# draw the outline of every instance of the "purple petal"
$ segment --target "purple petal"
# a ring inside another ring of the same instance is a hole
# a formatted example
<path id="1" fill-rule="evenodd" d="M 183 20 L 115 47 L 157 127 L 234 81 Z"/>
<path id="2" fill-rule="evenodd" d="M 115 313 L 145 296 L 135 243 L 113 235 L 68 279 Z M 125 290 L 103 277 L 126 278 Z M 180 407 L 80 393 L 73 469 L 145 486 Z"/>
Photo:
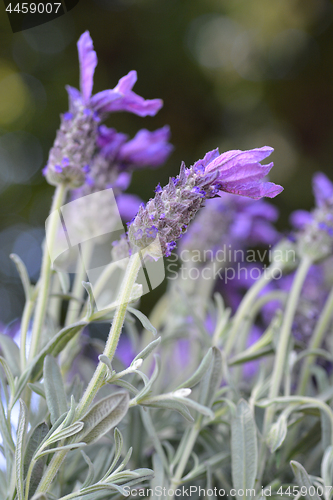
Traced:
<path id="1" fill-rule="evenodd" d="M 121 146 L 125 143 L 128 137 L 127 135 L 122 133 L 118 133 L 115 129 L 107 127 L 103 125 L 99 127 L 97 140 L 97 144 L 101 151 L 104 156 L 112 162 L 118 154 Z"/>
<path id="2" fill-rule="evenodd" d="M 156 167 L 162 164 L 167 158 L 174 147 L 167 142 L 170 137 L 170 130 L 168 126 L 166 126 L 153 132 L 150 132 L 145 129 L 140 130 L 132 140 L 128 142 L 120 149 L 119 160 L 125 163 L 130 164 L 136 167 L 143 167 L 147 166 Z"/>
<path id="3" fill-rule="evenodd" d="M 333 185 L 326 175 L 320 172 L 319 172 L 314 175 L 313 180 L 313 188 L 314 194 L 316 201 L 317 206 L 320 207 L 324 205 L 326 201 L 333 199 Z"/>
<path id="4" fill-rule="evenodd" d="M 94 72 L 97 64 L 97 57 L 96 53 L 93 48 L 93 43 L 88 30 L 82 34 L 77 44 L 79 56 L 80 70 L 80 88 L 85 102 L 88 102 L 90 98 L 92 93 Z"/>
<path id="5" fill-rule="evenodd" d="M 72 111 L 73 106 L 75 108 L 77 105 L 82 103 L 82 96 L 78 89 L 75 88 L 67 85 L 66 88 L 69 98 L 69 107 Z"/>
<path id="6" fill-rule="evenodd" d="M 211 151 L 207 153 L 203 159 L 199 160 L 193 165 L 193 169 L 196 171 L 197 170 L 204 172 L 206 168 L 215 158 L 219 157 L 219 152 L 218 148 L 216 149 Z"/>
<path id="7" fill-rule="evenodd" d="M 120 79 L 117 85 L 114 90 L 116 90 L 121 94 L 125 94 L 131 91 L 137 80 L 137 73 L 134 69 L 126 75 Z"/>
<path id="8" fill-rule="evenodd" d="M 125 222 L 130 220 L 137 214 L 140 205 L 142 201 L 138 196 L 130 194 L 121 194 L 116 199 L 119 212 L 122 218 Z"/>
<path id="9" fill-rule="evenodd" d="M 221 185 L 221 191 L 225 191 L 231 193 L 249 197 L 255 199 L 259 199 L 264 196 L 269 197 L 274 197 L 282 191 L 282 187 L 273 183 L 263 182 L 263 178 L 268 174 L 274 164 L 261 165 L 259 162 L 269 156 L 274 149 L 266 146 L 261 148 L 245 151 L 236 150 L 227 152 L 217 157 L 206 166 L 205 174 L 217 172 L 219 173 L 218 181 Z"/>
<path id="10" fill-rule="evenodd" d="M 121 191 L 125 191 L 129 186 L 131 181 L 132 176 L 133 175 L 127 172 L 121 172 L 118 176 L 115 182 L 113 183 L 112 188 L 117 188 L 121 190 Z"/>
<path id="11" fill-rule="evenodd" d="M 120 79 L 117 85 L 114 89 L 101 92 L 92 97 L 91 103 L 95 110 L 101 112 L 109 112 L 126 111 L 131 112 L 140 116 L 155 115 L 163 105 L 163 101 L 159 99 L 146 100 L 136 94 L 131 90 L 137 79 L 137 75 L 135 71 L 130 71 L 127 75 Z"/>

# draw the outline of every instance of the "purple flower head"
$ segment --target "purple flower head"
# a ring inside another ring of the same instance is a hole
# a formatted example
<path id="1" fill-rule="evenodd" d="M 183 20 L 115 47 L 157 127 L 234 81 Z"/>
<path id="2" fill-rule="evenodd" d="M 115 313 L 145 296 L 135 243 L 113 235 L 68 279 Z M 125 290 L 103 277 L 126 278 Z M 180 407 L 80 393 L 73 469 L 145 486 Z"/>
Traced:
<path id="1" fill-rule="evenodd" d="M 128 111 L 140 116 L 155 115 L 163 105 L 160 99 L 146 100 L 134 93 L 132 89 L 137 78 L 136 72 L 132 71 L 118 81 L 117 86 L 113 89 L 103 91 L 92 96 L 94 72 L 97 64 L 97 58 L 89 32 L 87 30 L 80 38 L 77 45 L 79 58 L 80 72 L 80 90 L 68 86 L 66 87 L 69 97 L 69 111 L 61 116 L 61 124 L 54 144 L 50 152 L 47 165 L 43 172 L 50 184 L 56 185 L 60 183 L 65 183 L 72 189 L 80 186 L 88 179 L 83 169 L 86 164 L 90 165 L 95 152 L 98 130 L 98 124 L 109 112 L 122 111 Z M 123 134 L 118 134 L 114 130 L 112 140 L 108 137 L 105 154 L 110 157 L 119 151 L 119 146 L 128 138 Z M 63 158 L 68 158 L 66 166 L 61 163 Z M 104 129 L 98 134 L 103 136 Z"/>
<path id="2" fill-rule="evenodd" d="M 265 147 L 253 149 L 248 151 L 235 150 L 224 153 L 220 155 L 217 149 L 207 154 L 204 159 L 196 163 L 193 168 L 197 168 L 201 166 L 205 167 L 205 174 L 212 173 L 217 173 L 217 181 L 220 185 L 220 190 L 231 193 L 249 197 L 255 199 L 259 199 L 263 197 L 275 197 L 284 189 L 280 186 L 269 182 L 263 182 L 264 177 L 267 175 L 273 166 L 273 162 L 262 166 L 260 162 L 269 156 L 273 152 L 273 148 Z"/>
<path id="3" fill-rule="evenodd" d="M 318 261 L 332 254 L 333 252 L 333 184 L 324 174 L 320 172 L 314 175 L 313 182 L 313 188 L 316 204 L 315 209 L 310 212 L 299 210 L 295 212 L 291 215 L 291 222 L 296 230 L 295 237 L 298 244 L 298 250 L 301 255 L 309 255 L 314 261 Z"/>
<path id="4" fill-rule="evenodd" d="M 146 232 L 151 226 L 151 215 L 153 215 L 163 255 L 169 253 L 169 243 L 173 242 L 180 238 L 186 230 L 188 224 L 195 216 L 206 200 L 214 197 L 223 191 L 250 197 L 256 199 L 266 196 L 271 197 L 275 196 L 282 191 L 282 187 L 262 180 L 271 168 L 272 164 L 262 166 L 259 162 L 272 152 L 272 148 L 264 147 L 264 148 L 247 151 L 232 151 L 219 155 L 218 149 L 207 153 L 204 159 L 197 162 L 188 169 L 182 164 L 179 175 L 175 179 L 170 178 L 169 184 L 162 189 L 156 191 L 155 197 L 149 201 L 145 207 L 140 207 L 138 214 L 129 228 L 129 240 L 135 247 L 145 248 L 152 243 L 152 238 L 148 237 Z M 143 235 L 141 239 L 137 237 L 138 229 L 141 229 Z"/>
<path id="5" fill-rule="evenodd" d="M 152 167 L 157 167 L 164 163 L 173 149 L 172 145 L 168 143 L 170 136 L 170 130 L 168 126 L 162 128 L 151 132 L 145 129 L 140 130 L 133 139 L 129 141 L 120 148 L 118 158 L 121 163 L 126 166 L 133 166 L 136 168 L 149 166 Z"/>

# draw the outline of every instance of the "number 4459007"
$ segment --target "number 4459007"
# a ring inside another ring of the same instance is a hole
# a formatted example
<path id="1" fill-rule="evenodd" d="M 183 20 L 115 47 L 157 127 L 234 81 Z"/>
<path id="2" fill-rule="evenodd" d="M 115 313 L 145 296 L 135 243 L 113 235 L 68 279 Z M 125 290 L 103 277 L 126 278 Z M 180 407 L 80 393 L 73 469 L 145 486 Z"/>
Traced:
<path id="1" fill-rule="evenodd" d="M 24 2 L 22 3 L 17 3 L 13 8 L 11 3 L 6 7 L 6 11 L 10 13 L 21 13 L 25 14 L 30 13 L 32 14 L 37 13 L 57 13 L 59 9 L 62 4 L 60 3 L 30 3 Z"/>

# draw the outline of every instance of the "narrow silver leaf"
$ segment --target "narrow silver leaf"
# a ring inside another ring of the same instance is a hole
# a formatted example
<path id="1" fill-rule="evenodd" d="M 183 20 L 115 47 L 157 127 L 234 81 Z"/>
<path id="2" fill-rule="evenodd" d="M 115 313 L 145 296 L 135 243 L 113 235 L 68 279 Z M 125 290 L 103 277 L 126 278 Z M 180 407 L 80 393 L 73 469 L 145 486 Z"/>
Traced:
<path id="1" fill-rule="evenodd" d="M 258 461 L 256 428 L 251 409 L 246 401 L 240 400 L 237 406 L 236 413 L 231 426 L 231 445 L 232 467 L 232 475 L 233 485 L 236 490 L 244 490 L 244 496 L 237 495 L 237 500 L 246 500 L 246 490 L 251 490 L 254 486 L 257 469 L 257 461 Z"/>

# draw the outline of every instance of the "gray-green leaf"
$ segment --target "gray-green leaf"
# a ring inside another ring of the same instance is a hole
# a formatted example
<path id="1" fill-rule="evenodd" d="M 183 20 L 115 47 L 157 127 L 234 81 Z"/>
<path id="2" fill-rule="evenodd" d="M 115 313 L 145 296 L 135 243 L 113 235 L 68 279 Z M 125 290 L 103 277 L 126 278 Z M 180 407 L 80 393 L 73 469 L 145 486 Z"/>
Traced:
<path id="1" fill-rule="evenodd" d="M 129 396 L 127 392 L 123 391 L 118 391 L 96 403 L 81 420 L 84 424 L 83 430 L 77 438 L 89 444 L 97 440 L 106 433 L 113 428 L 123 419 L 127 412 L 129 403 Z"/>
<path id="2" fill-rule="evenodd" d="M 233 485 L 235 489 L 244 491 L 244 496 L 237 495 L 238 500 L 242 499 L 246 500 L 246 490 L 253 489 L 254 484 L 257 471 L 257 443 L 256 428 L 253 416 L 250 408 L 246 401 L 240 400 L 237 406 L 236 413 L 231 426 L 231 444 L 232 466 L 232 475 Z"/>
<path id="3" fill-rule="evenodd" d="M 152 332 L 154 336 L 158 333 L 157 332 L 156 328 L 152 325 L 147 317 L 140 311 L 136 309 L 129 306 L 128 305 L 127 310 L 127 311 L 136 316 L 139 320 L 144 328 L 148 331 Z"/>
<path id="4" fill-rule="evenodd" d="M 275 452 L 282 444 L 287 434 L 287 419 L 285 414 L 281 414 L 277 421 L 272 425 L 267 438 L 267 443 L 271 453 Z"/>
<path id="5" fill-rule="evenodd" d="M 184 388 L 192 388 L 199 383 L 207 371 L 212 361 L 213 354 L 212 353 L 212 349 L 210 348 L 204 357 L 195 373 L 187 380 L 179 386 L 178 385 L 177 389 Z"/>
<path id="6" fill-rule="evenodd" d="M 62 378 L 60 370 L 56 360 L 51 355 L 46 355 L 44 362 L 44 382 L 46 401 L 51 417 L 51 423 L 54 424 L 61 415 L 67 411 L 67 401 Z"/>
<path id="7" fill-rule="evenodd" d="M 217 390 L 220 386 L 222 379 L 222 357 L 221 353 L 219 349 L 213 346 L 212 351 L 212 359 L 210 365 L 203 378 L 200 385 L 200 394 L 199 403 L 205 406 L 210 407 L 214 400 L 215 394 Z"/>
<path id="8" fill-rule="evenodd" d="M 26 267 L 21 258 L 17 255 L 13 253 L 9 255 L 11 256 L 10 257 L 15 264 L 18 272 L 20 276 L 21 280 L 24 290 L 26 301 L 27 301 L 31 300 L 32 290 L 28 273 Z"/>
<path id="9" fill-rule="evenodd" d="M 20 377 L 20 353 L 19 348 L 17 345 L 8 335 L 0 334 L 0 347 L 14 377 Z"/>
<path id="10" fill-rule="evenodd" d="M 49 429 L 46 423 L 41 423 L 35 428 L 30 436 L 27 446 L 24 458 L 24 478 L 25 478 L 31 461 L 35 453 L 45 438 L 49 431 Z M 29 499 L 34 494 L 41 479 L 43 474 L 46 457 L 37 461 L 36 462 L 33 468 L 30 481 L 29 494 Z"/>
<path id="11" fill-rule="evenodd" d="M 160 343 L 161 341 L 161 337 L 158 337 L 158 338 L 149 343 L 140 353 L 136 356 L 131 364 L 132 364 L 139 359 L 141 359 L 143 360 L 147 358 Z"/>
<path id="12" fill-rule="evenodd" d="M 27 413 L 27 409 L 24 401 L 20 399 L 20 409 L 18 425 L 17 434 L 17 439 L 15 453 L 16 480 L 17 484 L 17 490 L 18 500 L 24 500 L 24 475 L 23 459 L 24 443 L 24 439 L 26 432 L 27 423 L 26 419 Z"/>
<path id="13" fill-rule="evenodd" d="M 309 489 L 312 484 L 311 482 L 308 474 L 302 465 L 296 461 L 291 461 L 290 464 L 296 479 L 296 480 L 300 487 L 305 486 L 306 488 L 306 494 L 304 495 L 307 499 L 308 500 L 320 500 L 319 496 L 315 493 L 315 490 L 313 495 L 309 495 Z"/>

